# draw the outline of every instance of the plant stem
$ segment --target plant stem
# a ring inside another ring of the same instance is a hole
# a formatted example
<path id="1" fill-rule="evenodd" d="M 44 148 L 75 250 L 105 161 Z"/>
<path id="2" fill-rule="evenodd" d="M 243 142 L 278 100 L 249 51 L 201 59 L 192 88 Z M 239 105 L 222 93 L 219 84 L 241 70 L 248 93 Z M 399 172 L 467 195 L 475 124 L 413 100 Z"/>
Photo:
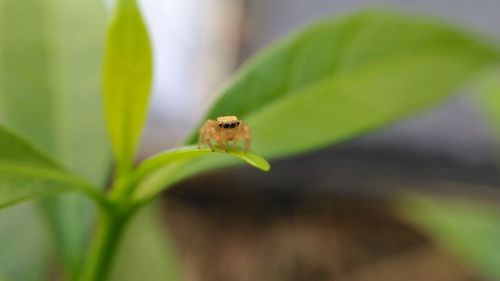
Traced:
<path id="1" fill-rule="evenodd" d="M 117 214 L 108 210 L 101 210 L 99 220 L 97 233 L 91 245 L 90 252 L 87 258 L 87 263 L 82 275 L 80 281 L 104 281 L 109 273 L 113 259 L 116 253 L 117 247 L 125 226 L 128 219 L 128 215 Z"/>

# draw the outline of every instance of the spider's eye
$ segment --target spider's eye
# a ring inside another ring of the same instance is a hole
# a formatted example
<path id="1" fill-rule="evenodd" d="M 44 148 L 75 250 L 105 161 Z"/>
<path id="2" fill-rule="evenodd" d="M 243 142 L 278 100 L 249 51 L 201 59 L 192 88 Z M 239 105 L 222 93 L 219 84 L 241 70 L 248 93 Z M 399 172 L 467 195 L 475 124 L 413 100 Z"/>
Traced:
<path id="1" fill-rule="evenodd" d="M 235 123 L 231 123 L 231 128 L 235 128 L 236 124 Z"/>
<path id="2" fill-rule="evenodd" d="M 239 120 L 238 122 L 236 122 L 237 127 L 240 123 Z"/>
<path id="3" fill-rule="evenodd" d="M 227 128 L 225 129 L 229 128 L 230 125 L 228 124 L 224 124 L 224 128 Z"/>
<path id="4" fill-rule="evenodd" d="M 224 125 L 220 124 L 217 126 L 221 127 Z"/>

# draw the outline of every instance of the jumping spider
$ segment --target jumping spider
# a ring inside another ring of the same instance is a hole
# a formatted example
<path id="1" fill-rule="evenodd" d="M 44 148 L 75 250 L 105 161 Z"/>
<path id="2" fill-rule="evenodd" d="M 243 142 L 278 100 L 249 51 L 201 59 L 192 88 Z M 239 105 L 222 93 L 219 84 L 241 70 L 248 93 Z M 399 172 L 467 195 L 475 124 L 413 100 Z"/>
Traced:
<path id="1" fill-rule="evenodd" d="M 224 116 L 216 118 L 218 120 L 207 120 L 199 131 L 199 140 L 198 149 L 203 145 L 207 145 L 214 152 L 214 147 L 211 141 L 215 141 L 223 150 L 228 151 L 229 143 L 231 140 L 235 145 L 239 139 L 245 139 L 244 146 L 244 151 L 248 151 L 250 147 L 251 135 L 249 127 L 235 116 Z"/>

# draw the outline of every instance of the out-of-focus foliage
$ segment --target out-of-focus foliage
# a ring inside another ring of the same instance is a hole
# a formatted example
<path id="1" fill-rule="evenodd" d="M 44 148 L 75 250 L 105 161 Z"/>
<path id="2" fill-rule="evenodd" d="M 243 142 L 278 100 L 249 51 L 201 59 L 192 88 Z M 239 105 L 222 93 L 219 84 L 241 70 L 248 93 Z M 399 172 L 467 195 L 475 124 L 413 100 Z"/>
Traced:
<path id="1" fill-rule="evenodd" d="M 159 281 L 183 281 L 180 277 L 180 264 L 176 257 L 173 246 L 166 235 L 166 227 L 163 217 L 158 214 L 158 204 L 153 204 L 140 211 L 133 220 L 123 240 L 122 247 L 118 252 L 118 256 L 115 267 L 110 277 L 111 281 L 134 281 L 138 280 Z"/>
<path id="2" fill-rule="evenodd" d="M 47 274 L 51 263 L 49 258 L 52 252 L 50 242 L 50 233 L 46 228 L 39 210 L 34 204 L 21 204 L 10 208 L 4 209 L 0 212 L 0 247 L 2 250 L 0 256 L 0 280 L 5 281 L 35 281 L 48 280 Z"/>
<path id="3" fill-rule="evenodd" d="M 413 196 L 402 201 L 400 207 L 403 211 L 404 216 L 414 222 L 418 227 L 426 232 L 434 239 L 448 249 L 475 267 L 479 273 L 485 274 L 494 280 L 500 279 L 500 269 L 499 265 L 500 259 L 500 204 L 493 205 L 490 203 L 468 200 L 463 198 L 435 198 L 428 196 Z"/>
<path id="4" fill-rule="evenodd" d="M 45 151 L 51 154 L 61 163 L 97 184 L 102 184 L 108 177 L 110 160 L 105 135 L 100 92 L 101 54 L 104 31 L 104 7 L 100 0 L 79 1 L 75 0 L 42 1 L 28 0 L 7 0 L 1 2 L 0 17 L 0 42 L 0 120 L 21 132 Z"/>
<path id="5" fill-rule="evenodd" d="M 108 129 L 115 155 L 118 175 L 126 173 L 131 169 L 134 160 L 135 154 L 147 113 L 152 76 L 152 64 L 151 49 L 146 28 L 136 2 L 131 0 L 118 1 L 115 14 L 109 28 L 106 43 L 106 52 L 104 62 L 104 95 L 105 107 Z"/>
<path id="6" fill-rule="evenodd" d="M 54 157 L 67 168 L 78 173 L 94 183 L 102 184 L 108 175 L 110 161 L 102 116 L 100 85 L 102 42 L 105 24 L 105 13 L 102 0 L 61 0 L 49 1 L 27 0 L 0 0 L 0 120 L 27 136 L 29 140 Z M 88 230 L 91 220 L 91 205 L 84 199 L 67 197 L 43 201 L 49 217 L 52 231 L 55 236 L 52 241 L 56 243 L 70 274 L 76 277 L 84 255 Z M 24 261 L 18 260 L 17 266 L 23 266 Z M 19 235 L 12 233 L 10 240 Z"/>

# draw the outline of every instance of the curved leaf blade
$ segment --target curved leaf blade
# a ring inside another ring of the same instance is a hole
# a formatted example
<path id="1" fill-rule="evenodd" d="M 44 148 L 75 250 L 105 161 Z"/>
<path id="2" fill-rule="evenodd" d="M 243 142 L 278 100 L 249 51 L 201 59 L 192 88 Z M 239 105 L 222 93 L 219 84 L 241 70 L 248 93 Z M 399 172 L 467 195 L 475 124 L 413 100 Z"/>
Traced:
<path id="1" fill-rule="evenodd" d="M 116 10 L 108 31 L 104 63 L 104 103 L 108 129 L 117 164 L 117 171 L 119 175 L 127 173 L 131 168 L 140 136 L 146 117 L 152 77 L 152 55 L 147 30 L 137 4 L 135 0 L 119 0 L 117 4 Z"/>
<path id="2" fill-rule="evenodd" d="M 500 236 L 500 209 L 498 204 L 494 205 L 489 203 L 457 198 L 435 198 L 428 196 L 412 196 L 405 199 L 400 202 L 399 207 L 403 216 L 409 220 L 433 238 L 440 244 L 475 268 L 479 272 L 487 275 L 494 280 L 500 278 L 500 269 L 497 264 L 500 260 Z"/>
<path id="3" fill-rule="evenodd" d="M 137 169 L 137 173 L 142 178 L 151 173 L 161 168 L 179 160 L 190 159 L 199 156 L 211 154 L 214 152 L 223 153 L 227 153 L 239 158 L 244 161 L 253 166 L 264 171 L 268 171 L 270 168 L 270 164 L 262 157 L 251 152 L 246 152 L 236 149 L 229 149 L 227 152 L 219 148 L 215 148 L 213 152 L 210 148 L 198 148 L 195 146 L 188 146 L 166 151 L 158 154 L 142 162 L 140 166 Z"/>
<path id="4" fill-rule="evenodd" d="M 129 186 L 134 187 L 139 184 L 132 197 L 139 202 L 145 201 L 153 197 L 168 186 L 164 184 L 157 184 L 157 182 L 163 182 L 163 178 L 164 170 L 186 162 L 192 160 L 205 156 L 212 159 L 215 154 L 222 154 L 226 156 L 232 156 L 240 159 L 252 166 L 266 172 L 270 170 L 270 165 L 263 157 L 251 152 L 244 152 L 240 150 L 230 149 L 226 152 L 223 150 L 216 148 L 214 152 L 207 148 L 203 148 L 199 149 L 195 146 L 190 146 L 166 151 L 156 155 L 142 162 L 135 172 L 133 173 L 129 182 Z"/>
<path id="5" fill-rule="evenodd" d="M 478 40 L 471 35 L 451 27 L 422 18 L 379 12 L 363 12 L 336 20 L 319 22 L 277 44 L 249 61 L 222 93 L 204 119 L 212 119 L 230 112 L 238 116 L 249 124 L 254 134 L 253 148 L 267 157 L 285 156 L 312 150 L 366 132 L 366 128 L 378 128 L 400 119 L 402 115 L 416 112 L 441 100 L 460 84 L 500 57 L 497 49 Z M 337 134 L 331 133 L 338 126 L 351 128 Z M 310 145 L 304 146 L 305 139 L 312 141 Z M 440 75 L 445 74 L 445 79 L 441 82 Z M 195 143 L 195 135 L 188 142 Z M 392 71 L 391 66 L 403 72 Z M 278 128 L 268 124 L 280 124 Z M 370 83 L 378 87 L 372 89 Z M 381 122 L 379 116 L 385 116 Z"/>

